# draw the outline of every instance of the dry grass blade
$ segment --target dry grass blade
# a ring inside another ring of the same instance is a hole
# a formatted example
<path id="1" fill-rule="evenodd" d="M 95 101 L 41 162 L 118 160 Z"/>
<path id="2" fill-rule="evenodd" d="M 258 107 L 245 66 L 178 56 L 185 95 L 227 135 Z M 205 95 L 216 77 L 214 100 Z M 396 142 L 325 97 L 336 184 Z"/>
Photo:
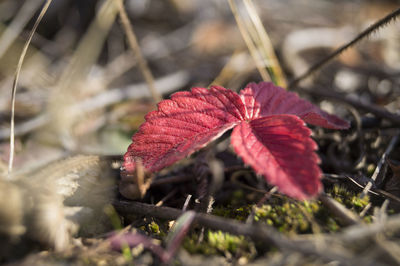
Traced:
<path id="1" fill-rule="evenodd" d="M 303 74 L 296 78 L 289 84 L 289 88 L 292 88 L 297 85 L 303 80 L 307 78 L 333 59 L 339 55 L 344 51 L 351 47 L 366 37 L 370 36 L 374 32 L 378 30 L 382 27 L 386 25 L 395 19 L 400 15 L 400 8 L 398 8 L 366 29 L 357 36 L 354 39 L 340 47 L 324 58 L 313 65 Z"/>
<path id="2" fill-rule="evenodd" d="M 285 88 L 287 84 L 286 85 L 286 80 L 283 72 L 281 68 L 273 47 L 272 43 L 267 33 L 257 12 L 252 0 L 243 0 L 247 11 L 251 20 L 256 31 L 259 42 L 258 45 L 260 49 L 259 50 L 263 53 L 262 57 L 266 60 L 268 60 L 267 68 L 273 80 L 277 85 Z"/>
<path id="3" fill-rule="evenodd" d="M 237 23 L 238 27 L 243 39 L 245 42 L 255 62 L 257 68 L 263 80 L 267 81 L 272 79 L 264 67 L 264 63 L 262 61 L 256 47 L 246 29 L 245 23 L 244 22 L 240 16 L 235 2 L 233 1 L 235 0 L 228 0 L 229 5 Z"/>
<path id="4" fill-rule="evenodd" d="M 256 64 L 258 70 L 264 80 L 271 80 L 276 84 L 282 87 L 286 87 L 286 81 L 282 70 L 275 54 L 273 46 L 269 37 L 259 17 L 255 7 L 251 0 L 243 0 L 244 5 L 247 12 L 248 18 L 244 19 L 238 12 L 238 8 L 234 0 L 228 0 L 230 6 L 242 36 Z"/>
<path id="5" fill-rule="evenodd" d="M 129 44 L 131 48 L 137 57 L 140 69 L 148 85 L 150 91 L 155 102 L 159 102 L 162 98 L 160 94 L 157 90 L 154 83 L 154 79 L 152 74 L 144 57 L 141 51 L 131 23 L 130 22 L 123 4 L 122 0 L 117 0 L 117 3 L 122 24 L 123 27 L 128 39 Z"/>
<path id="6" fill-rule="evenodd" d="M 13 83 L 12 92 L 11 106 L 10 139 L 10 150 L 8 170 L 8 179 L 11 179 L 11 174 L 13 165 L 14 153 L 14 129 L 15 125 L 14 121 L 15 113 L 15 102 L 17 86 L 23 62 L 27 51 L 34 34 L 43 17 L 52 1 L 53 0 L 47 0 L 34 24 L 34 25 L 24 46 L 19 59 Z"/>

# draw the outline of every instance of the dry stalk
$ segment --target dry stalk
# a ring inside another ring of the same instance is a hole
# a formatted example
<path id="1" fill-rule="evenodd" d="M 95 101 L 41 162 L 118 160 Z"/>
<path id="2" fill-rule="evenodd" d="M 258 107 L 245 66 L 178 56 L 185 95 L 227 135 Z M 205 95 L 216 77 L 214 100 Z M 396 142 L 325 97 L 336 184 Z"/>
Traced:
<path id="1" fill-rule="evenodd" d="M 47 10 L 52 1 L 53 0 L 47 0 L 44 6 L 43 6 L 39 15 L 35 22 L 35 23 L 24 46 L 20 56 L 15 74 L 13 84 L 12 90 L 11 109 L 10 135 L 10 150 L 8 170 L 8 179 L 11 179 L 11 174 L 13 166 L 15 137 L 14 136 L 15 120 L 14 122 L 15 112 L 15 104 L 16 92 L 19 78 L 23 62 L 29 46 L 34 34 L 36 30 Z"/>
<path id="2" fill-rule="evenodd" d="M 266 72 L 265 66 L 262 59 L 259 54 L 256 46 L 253 42 L 248 32 L 247 32 L 245 24 L 243 20 L 240 16 L 235 2 L 234 0 L 228 0 L 231 10 L 236 21 L 240 32 L 249 50 L 251 55 L 253 58 L 257 68 L 262 78 L 262 79 L 266 81 L 271 80 L 271 78 L 267 71 Z"/>
<path id="3" fill-rule="evenodd" d="M 279 86 L 286 87 L 286 80 L 276 56 L 274 50 L 272 43 L 258 15 L 256 8 L 251 0 L 243 0 L 244 5 L 248 15 L 248 19 L 242 18 L 238 11 L 238 9 L 235 0 L 228 0 L 232 12 L 234 16 L 241 34 L 256 64 L 257 69 L 264 80 L 271 80 Z"/>
<path id="4" fill-rule="evenodd" d="M 243 0 L 246 9 L 252 22 L 256 32 L 257 33 L 256 38 L 252 38 L 255 40 L 258 40 L 258 44 L 260 52 L 263 52 L 262 56 L 264 60 L 268 60 L 267 68 L 270 73 L 270 75 L 276 85 L 286 88 L 287 85 L 285 76 L 281 68 L 273 47 L 271 40 L 268 35 L 265 29 L 254 5 L 252 0 Z"/>
<path id="5" fill-rule="evenodd" d="M 154 101 L 157 102 L 161 101 L 162 97 L 155 87 L 154 78 L 148 66 L 147 62 L 142 54 L 138 41 L 134 32 L 132 24 L 130 22 L 127 14 L 122 0 L 117 0 L 118 9 L 122 24 L 124 30 L 127 36 L 128 42 L 131 48 L 135 54 L 138 59 L 139 67 L 145 79 Z"/>
<path id="6" fill-rule="evenodd" d="M 303 74 L 296 78 L 290 83 L 288 88 L 292 88 L 298 85 L 301 81 L 305 79 L 320 69 L 325 65 L 349 48 L 352 47 L 360 41 L 369 36 L 373 33 L 389 23 L 395 19 L 400 15 L 400 8 L 397 9 L 375 23 L 373 24 L 363 31 L 353 39 L 340 47 L 324 58 L 319 61 L 313 65 Z"/>

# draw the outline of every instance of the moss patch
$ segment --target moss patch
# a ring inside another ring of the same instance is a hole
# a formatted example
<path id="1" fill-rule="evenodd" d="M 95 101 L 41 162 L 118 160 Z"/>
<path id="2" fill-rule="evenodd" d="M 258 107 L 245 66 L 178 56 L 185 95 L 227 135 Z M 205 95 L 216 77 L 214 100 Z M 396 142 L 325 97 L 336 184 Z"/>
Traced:
<path id="1" fill-rule="evenodd" d="M 186 237 L 183 243 L 184 248 L 191 253 L 199 253 L 207 255 L 213 255 L 220 254 L 224 255 L 229 258 L 244 258 L 248 259 L 253 258 L 256 254 L 254 244 L 250 241 L 248 241 L 245 237 L 232 235 L 221 231 L 217 231 L 207 230 L 205 233 L 205 238 L 200 243 L 198 240 L 198 234 L 194 233 L 187 237 Z"/>

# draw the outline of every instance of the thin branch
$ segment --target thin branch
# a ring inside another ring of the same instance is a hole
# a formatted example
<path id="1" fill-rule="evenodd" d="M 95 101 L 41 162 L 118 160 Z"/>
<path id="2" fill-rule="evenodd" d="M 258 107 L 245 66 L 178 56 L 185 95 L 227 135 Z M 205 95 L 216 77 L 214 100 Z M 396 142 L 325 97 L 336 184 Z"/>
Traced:
<path id="1" fill-rule="evenodd" d="M 14 141 L 15 143 L 14 133 L 15 123 L 14 125 L 15 109 L 15 103 L 16 93 L 19 77 L 24 59 L 31 41 L 36 30 L 47 10 L 52 1 L 53 0 L 47 0 L 34 24 L 34 25 L 24 46 L 20 56 L 15 74 L 13 84 L 12 90 L 11 107 L 11 111 L 10 134 L 10 149 L 8 169 L 8 179 L 11 179 L 11 174 L 13 165 L 14 153 Z"/>
<path id="2" fill-rule="evenodd" d="M 349 42 L 345 44 L 324 58 L 313 65 L 303 74 L 296 78 L 289 84 L 289 88 L 292 88 L 297 85 L 303 80 L 311 75 L 333 59 L 339 55 L 347 49 L 351 47 L 366 37 L 370 36 L 374 32 L 378 30 L 395 19 L 400 15 L 400 8 L 397 9 L 386 16 L 370 26 Z"/>
<path id="3" fill-rule="evenodd" d="M 158 102 L 163 98 L 157 90 L 154 84 L 154 79 L 152 74 L 148 66 L 147 62 L 142 54 L 138 41 L 134 32 L 132 24 L 130 22 L 127 14 L 122 0 L 117 0 L 117 3 L 122 24 L 122 25 L 127 36 L 128 42 L 131 48 L 137 57 L 138 61 L 139 67 L 147 83 L 152 96 L 155 102 Z"/>

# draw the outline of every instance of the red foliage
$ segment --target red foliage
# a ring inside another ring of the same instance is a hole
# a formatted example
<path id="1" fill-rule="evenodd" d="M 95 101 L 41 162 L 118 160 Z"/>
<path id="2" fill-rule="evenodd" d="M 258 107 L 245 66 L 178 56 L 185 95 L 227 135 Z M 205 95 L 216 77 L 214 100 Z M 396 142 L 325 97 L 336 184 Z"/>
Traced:
<path id="1" fill-rule="evenodd" d="M 227 130 L 235 127 L 232 134 L 231 143 L 238 155 L 258 173 L 263 175 L 269 183 L 277 186 L 280 191 L 296 199 L 306 199 L 318 194 L 322 187 L 320 181 L 321 172 L 318 166 L 319 159 L 315 152 L 317 145 L 310 137 L 311 131 L 305 126 L 304 122 L 332 129 L 344 129 L 349 127 L 349 123 L 333 115 L 328 114 L 309 102 L 298 97 L 295 93 L 287 91 L 268 82 L 262 82 L 258 84 L 251 83 L 238 94 L 225 88 L 214 86 L 209 89 L 201 88 L 194 88 L 190 91 L 178 92 L 172 95 L 170 100 L 163 100 L 158 105 L 158 110 L 151 112 L 145 117 L 146 121 L 132 138 L 132 143 L 124 156 L 124 170 L 130 173 L 135 171 L 135 160 L 140 159 L 147 170 L 154 172 L 172 164 L 206 145 L 223 134 Z"/>
<path id="2" fill-rule="evenodd" d="M 242 123 L 234 129 L 231 138 L 231 143 L 238 155 L 242 157 L 244 162 L 249 165 L 259 174 L 263 174 L 268 182 L 277 186 L 281 192 L 298 199 L 305 199 L 312 195 L 316 195 L 321 189 L 321 184 L 319 180 L 321 172 L 317 164 L 320 160 L 314 151 L 317 147 L 314 141 L 310 138 L 311 130 L 304 126 L 304 122 L 296 116 L 292 115 L 271 115 Z"/>

